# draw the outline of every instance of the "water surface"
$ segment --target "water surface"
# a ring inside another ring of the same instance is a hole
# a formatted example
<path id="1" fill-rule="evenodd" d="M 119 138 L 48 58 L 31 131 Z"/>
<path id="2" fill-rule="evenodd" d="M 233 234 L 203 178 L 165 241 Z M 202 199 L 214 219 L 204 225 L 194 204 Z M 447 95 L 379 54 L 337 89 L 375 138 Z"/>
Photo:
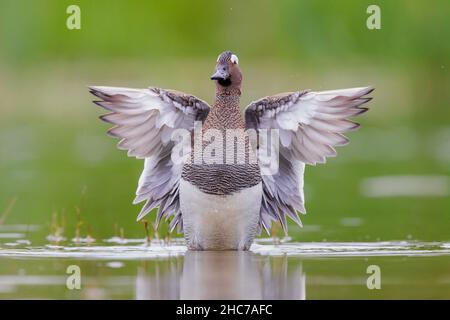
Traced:
<path id="1" fill-rule="evenodd" d="M 301 243 L 285 240 L 261 239 L 251 247 L 249 252 L 187 251 L 181 239 L 173 239 L 170 244 L 154 240 L 150 245 L 143 239 L 113 239 L 93 242 L 67 242 L 34 246 L 27 242 L 13 239 L 0 245 L 0 298 L 101 299 L 320 299 L 440 298 L 450 298 L 450 243 L 407 241 L 377 242 L 315 242 Z M 81 290 L 69 290 L 66 286 L 67 268 L 73 264 L 81 268 Z M 368 276 L 367 268 L 372 265 L 379 266 L 381 273 L 381 289 L 368 290 L 367 283 Z"/>

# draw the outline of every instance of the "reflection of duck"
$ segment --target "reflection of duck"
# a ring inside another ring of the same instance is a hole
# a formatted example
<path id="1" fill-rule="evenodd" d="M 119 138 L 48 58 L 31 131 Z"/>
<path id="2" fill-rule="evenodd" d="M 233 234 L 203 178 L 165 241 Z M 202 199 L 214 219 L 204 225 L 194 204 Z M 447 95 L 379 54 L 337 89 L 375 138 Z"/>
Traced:
<path id="1" fill-rule="evenodd" d="M 276 257 L 265 257 L 249 252 L 241 252 L 227 251 L 223 252 L 205 251 L 187 251 L 182 268 L 178 258 L 173 258 L 167 261 L 158 261 L 152 262 L 152 268 L 139 268 L 136 280 L 136 299 L 305 299 L 306 294 L 305 279 L 301 263 L 289 266 L 286 256 Z"/>
<path id="2" fill-rule="evenodd" d="M 180 288 L 180 299 L 262 299 L 262 290 L 261 275 L 258 271 L 258 263 L 251 252 L 235 252 L 231 251 L 223 252 L 196 252 L 192 251 L 186 253 Z"/>

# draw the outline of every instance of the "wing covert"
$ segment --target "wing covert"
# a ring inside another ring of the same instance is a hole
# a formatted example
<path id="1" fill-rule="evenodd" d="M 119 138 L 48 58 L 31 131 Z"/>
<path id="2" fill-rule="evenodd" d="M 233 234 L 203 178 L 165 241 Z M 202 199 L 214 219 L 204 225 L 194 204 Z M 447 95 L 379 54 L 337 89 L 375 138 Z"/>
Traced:
<path id="1" fill-rule="evenodd" d="M 263 98 L 253 102 L 245 109 L 246 129 L 265 130 L 277 129 L 279 136 L 279 169 L 277 173 L 272 175 L 263 175 L 263 198 L 260 219 L 261 226 L 268 232 L 271 220 L 278 220 L 287 232 L 286 214 L 299 224 L 301 223 L 297 215 L 297 210 L 305 214 L 303 190 L 303 174 L 305 164 L 326 163 L 326 158 L 336 156 L 335 147 L 347 144 L 349 141 L 343 134 L 358 128 L 360 125 L 348 119 L 368 111 L 367 107 L 360 107 L 372 99 L 366 96 L 373 91 L 372 87 L 356 88 L 316 92 L 310 91 L 289 92 Z M 258 160 L 262 163 L 270 162 L 270 159 L 264 159 L 264 153 L 258 153 Z"/>
<path id="2" fill-rule="evenodd" d="M 94 103 L 111 112 L 100 117 L 104 121 L 114 125 L 107 133 L 119 139 L 118 149 L 128 150 L 128 155 L 134 157 L 145 160 L 145 166 L 140 178 L 134 203 L 147 201 L 138 216 L 139 221 L 154 208 L 159 207 L 157 218 L 157 225 L 164 216 L 166 220 L 173 216 L 170 227 L 172 231 L 177 224 L 182 230 L 181 213 L 179 208 L 178 187 L 182 168 L 182 164 L 174 163 L 171 158 L 174 143 L 171 139 L 173 131 L 180 129 L 193 130 L 195 121 L 203 121 L 206 117 L 210 108 L 207 103 L 191 95 L 172 90 L 167 90 L 154 87 L 143 89 L 91 86 L 89 91 L 98 98 Z"/>

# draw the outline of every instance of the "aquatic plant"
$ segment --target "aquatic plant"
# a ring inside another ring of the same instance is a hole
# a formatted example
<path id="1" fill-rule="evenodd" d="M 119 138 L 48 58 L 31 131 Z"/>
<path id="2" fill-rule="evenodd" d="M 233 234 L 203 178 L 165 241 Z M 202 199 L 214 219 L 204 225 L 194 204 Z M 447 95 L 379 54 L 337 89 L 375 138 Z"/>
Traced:
<path id="1" fill-rule="evenodd" d="M 0 217 L 0 225 L 4 223 L 14 207 L 16 203 L 17 199 L 17 197 L 12 197 L 8 205 L 2 213 Z"/>

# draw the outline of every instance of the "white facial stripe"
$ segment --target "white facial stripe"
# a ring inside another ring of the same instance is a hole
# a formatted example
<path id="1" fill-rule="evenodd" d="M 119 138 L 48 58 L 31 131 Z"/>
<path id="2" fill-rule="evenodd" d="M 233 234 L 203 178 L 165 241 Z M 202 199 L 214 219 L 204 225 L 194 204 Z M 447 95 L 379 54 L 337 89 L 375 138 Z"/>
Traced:
<path id="1" fill-rule="evenodd" d="M 219 57 L 218 55 L 216 62 L 219 62 L 219 60 L 221 56 L 219 53 Z"/>
<path id="2" fill-rule="evenodd" d="M 235 55 L 233 53 L 230 59 L 232 63 L 237 64 L 238 64 L 238 57 Z"/>

